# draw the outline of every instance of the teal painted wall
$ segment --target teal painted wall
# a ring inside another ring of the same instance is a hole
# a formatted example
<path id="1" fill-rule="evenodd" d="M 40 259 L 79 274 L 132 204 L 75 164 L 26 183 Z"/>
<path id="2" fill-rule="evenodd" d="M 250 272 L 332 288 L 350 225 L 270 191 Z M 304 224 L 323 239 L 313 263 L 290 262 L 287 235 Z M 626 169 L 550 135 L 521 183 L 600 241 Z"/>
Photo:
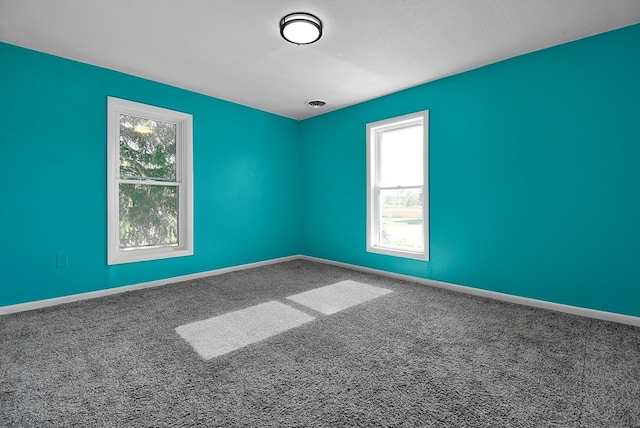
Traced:
<path id="1" fill-rule="evenodd" d="M 302 253 L 312 256 L 554 302 L 640 316 L 640 275 L 638 271 L 640 232 L 640 102 L 640 25 L 630 27 L 508 60 L 300 122 L 135 77 L 0 43 L 0 95 L 0 165 L 5 181 L 0 211 L 4 245 L 0 252 L 0 306 L 120 286 Z M 106 99 L 109 95 L 187 112 L 194 115 L 195 256 L 113 266 L 106 266 Z M 367 253 L 365 235 L 365 123 L 425 109 L 430 109 L 430 144 L 431 262 L 424 262 Z M 56 268 L 56 254 L 69 254 L 69 268 Z"/>
<path id="2" fill-rule="evenodd" d="M 295 121 L 162 84 L 0 43 L 0 169 L 3 179 L 0 217 L 2 245 L 0 251 L 0 306 L 91 291 L 298 254 L 300 246 L 300 153 L 298 140 L 299 124 Z M 107 95 L 192 113 L 194 120 L 195 256 L 113 266 L 106 265 L 106 129 Z M 56 254 L 68 254 L 69 267 L 56 268 Z"/>
<path id="3" fill-rule="evenodd" d="M 302 122 L 304 203 L 302 253 L 312 256 L 542 300 L 631 315 L 640 316 L 640 25 L 634 26 L 529 54 L 403 91 Z M 365 123 L 426 109 L 430 110 L 430 200 L 431 262 L 423 262 L 367 253 L 365 234 L 366 190 Z"/>

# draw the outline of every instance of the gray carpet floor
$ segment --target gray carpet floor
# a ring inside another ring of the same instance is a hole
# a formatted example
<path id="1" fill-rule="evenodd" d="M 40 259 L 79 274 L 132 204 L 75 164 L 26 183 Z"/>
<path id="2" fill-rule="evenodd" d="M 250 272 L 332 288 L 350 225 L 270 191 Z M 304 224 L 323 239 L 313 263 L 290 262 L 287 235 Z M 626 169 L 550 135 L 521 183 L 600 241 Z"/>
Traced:
<path id="1" fill-rule="evenodd" d="M 0 427 L 154 427 L 177 426 L 265 427 L 640 427 L 640 328 L 499 302 L 303 260 L 283 263 L 196 280 L 0 317 Z M 344 280 L 352 280 L 389 289 L 391 293 L 328 316 L 297 306 L 317 318 L 312 322 L 205 362 L 174 330 L 178 326 L 274 300 L 296 306 L 285 297 Z"/>

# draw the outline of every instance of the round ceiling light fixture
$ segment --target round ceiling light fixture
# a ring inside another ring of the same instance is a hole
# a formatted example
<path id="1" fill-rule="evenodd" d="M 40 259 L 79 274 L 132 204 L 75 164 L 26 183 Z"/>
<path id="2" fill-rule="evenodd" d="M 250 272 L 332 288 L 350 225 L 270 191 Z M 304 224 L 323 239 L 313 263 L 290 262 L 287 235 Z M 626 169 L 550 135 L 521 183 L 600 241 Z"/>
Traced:
<path id="1" fill-rule="evenodd" d="M 301 12 L 297 12 L 286 15 L 280 20 L 280 33 L 283 38 L 289 42 L 299 45 L 304 45 L 313 43 L 320 39 L 322 35 L 322 30 L 323 26 L 321 20 L 312 14 Z"/>

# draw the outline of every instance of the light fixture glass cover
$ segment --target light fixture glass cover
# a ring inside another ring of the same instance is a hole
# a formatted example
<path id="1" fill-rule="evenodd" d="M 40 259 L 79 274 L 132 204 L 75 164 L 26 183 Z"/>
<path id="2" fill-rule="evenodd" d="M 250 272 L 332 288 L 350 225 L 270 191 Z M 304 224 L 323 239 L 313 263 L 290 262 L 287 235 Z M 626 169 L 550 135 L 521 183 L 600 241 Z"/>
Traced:
<path id="1" fill-rule="evenodd" d="M 282 37 L 289 42 L 300 45 L 313 43 L 320 39 L 322 35 L 322 23 L 319 18 L 311 14 L 300 12 L 288 14 L 280 20 L 280 32 Z"/>

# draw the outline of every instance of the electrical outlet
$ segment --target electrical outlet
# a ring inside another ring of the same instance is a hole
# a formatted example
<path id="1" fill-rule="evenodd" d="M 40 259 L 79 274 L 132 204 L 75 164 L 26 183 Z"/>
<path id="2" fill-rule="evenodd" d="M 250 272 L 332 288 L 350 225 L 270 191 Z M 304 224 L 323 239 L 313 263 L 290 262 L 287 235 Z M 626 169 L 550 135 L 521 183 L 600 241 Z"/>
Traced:
<path id="1" fill-rule="evenodd" d="M 57 255 L 57 267 L 60 268 L 64 268 L 68 267 L 68 254 L 62 253 L 58 254 Z"/>

